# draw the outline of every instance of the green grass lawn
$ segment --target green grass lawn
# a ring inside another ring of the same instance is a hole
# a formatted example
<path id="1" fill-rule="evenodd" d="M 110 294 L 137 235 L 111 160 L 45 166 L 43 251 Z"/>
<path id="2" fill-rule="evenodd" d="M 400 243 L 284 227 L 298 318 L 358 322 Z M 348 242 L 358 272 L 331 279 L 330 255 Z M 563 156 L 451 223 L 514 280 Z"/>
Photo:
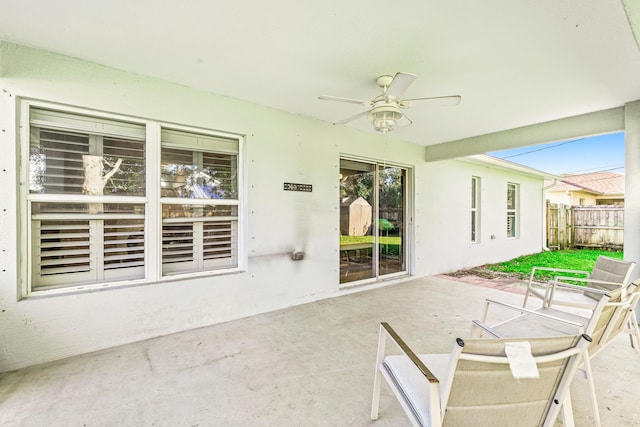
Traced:
<path id="1" fill-rule="evenodd" d="M 400 253 L 402 241 L 400 236 L 379 236 L 378 239 L 381 251 L 387 255 L 399 255 Z M 374 241 L 374 236 L 346 236 L 340 235 L 340 245 L 345 245 L 363 243 L 367 243 L 373 245 Z"/>
<path id="2" fill-rule="evenodd" d="M 609 257 L 623 259 L 623 252 L 615 252 L 603 250 L 561 250 L 559 251 L 550 251 L 519 257 L 505 262 L 484 266 L 489 270 L 499 272 L 516 274 L 522 279 L 528 279 L 533 266 L 541 266 L 576 270 L 591 271 L 596 260 L 599 255 L 604 255 Z M 545 281 L 552 278 L 540 271 L 541 274 L 536 274 L 536 279 Z"/>
<path id="3" fill-rule="evenodd" d="M 374 240 L 374 236 L 369 235 L 367 236 L 348 236 L 340 235 L 340 244 L 342 245 L 346 244 L 363 243 L 369 243 L 373 244 Z M 400 245 L 401 241 L 401 237 L 397 236 L 379 236 L 379 243 L 382 245 L 386 244 L 393 245 Z"/>

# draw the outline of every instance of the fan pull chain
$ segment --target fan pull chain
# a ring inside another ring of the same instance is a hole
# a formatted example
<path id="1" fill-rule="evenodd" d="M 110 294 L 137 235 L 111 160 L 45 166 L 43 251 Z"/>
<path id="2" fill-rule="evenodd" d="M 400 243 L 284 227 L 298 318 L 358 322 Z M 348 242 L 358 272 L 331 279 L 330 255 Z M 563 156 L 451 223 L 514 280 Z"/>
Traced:
<path id="1" fill-rule="evenodd" d="M 385 140 L 384 145 L 383 164 L 383 169 L 386 169 L 386 160 L 388 152 L 388 131 L 386 131 L 384 132 Z"/>

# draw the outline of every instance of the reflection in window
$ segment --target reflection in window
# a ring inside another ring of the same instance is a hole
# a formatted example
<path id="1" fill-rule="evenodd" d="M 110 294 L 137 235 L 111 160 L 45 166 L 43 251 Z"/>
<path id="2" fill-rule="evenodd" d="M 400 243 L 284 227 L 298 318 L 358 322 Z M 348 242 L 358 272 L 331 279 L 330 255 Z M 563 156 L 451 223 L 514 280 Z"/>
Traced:
<path id="1" fill-rule="evenodd" d="M 168 197 L 204 199 L 233 199 L 237 198 L 236 180 L 235 173 L 236 155 L 206 153 L 166 148 L 162 150 L 161 180 L 162 196 Z"/>
<path id="2" fill-rule="evenodd" d="M 341 159 L 339 180 L 340 196 L 340 284 L 378 278 L 382 276 L 406 272 L 406 242 L 405 238 L 406 188 L 406 169 L 374 163 L 345 159 Z"/>

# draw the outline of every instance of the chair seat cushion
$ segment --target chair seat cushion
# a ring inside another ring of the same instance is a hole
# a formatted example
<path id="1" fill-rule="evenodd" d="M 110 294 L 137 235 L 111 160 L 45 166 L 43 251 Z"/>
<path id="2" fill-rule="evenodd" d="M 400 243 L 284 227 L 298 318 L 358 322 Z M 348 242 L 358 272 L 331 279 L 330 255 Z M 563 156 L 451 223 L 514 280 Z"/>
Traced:
<path id="1" fill-rule="evenodd" d="M 430 426 L 430 413 L 429 408 L 430 392 L 428 379 L 421 375 L 416 375 L 419 371 L 406 355 L 392 355 L 385 358 L 382 365 L 383 369 L 383 373 L 387 378 L 391 386 L 395 388 L 394 392 L 404 403 L 409 409 L 420 426 Z M 421 360 L 438 379 L 445 379 L 448 371 L 449 354 L 439 354 L 437 355 L 417 355 Z"/>

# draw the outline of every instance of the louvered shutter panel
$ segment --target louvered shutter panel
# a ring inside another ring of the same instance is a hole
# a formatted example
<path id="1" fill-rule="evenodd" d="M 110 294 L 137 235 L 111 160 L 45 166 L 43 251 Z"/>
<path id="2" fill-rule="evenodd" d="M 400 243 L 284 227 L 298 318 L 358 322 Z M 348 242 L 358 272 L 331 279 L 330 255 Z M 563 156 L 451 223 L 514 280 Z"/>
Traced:
<path id="1" fill-rule="evenodd" d="M 29 166 L 30 192 L 27 196 L 31 212 L 31 287 L 34 291 L 67 286 L 144 278 L 145 251 L 144 236 L 145 217 L 143 203 L 129 201 L 128 196 L 145 196 L 145 129 L 142 125 L 62 112 L 31 108 L 30 149 Z M 89 173 L 87 167 L 96 165 L 100 170 L 93 169 L 99 180 L 110 171 L 114 171 L 104 183 L 99 194 L 85 194 L 85 184 Z M 119 203 L 104 203 L 95 196 L 121 196 Z M 87 164 L 85 159 L 95 159 L 95 163 Z M 57 201 L 52 201 L 51 195 L 56 195 Z"/>

